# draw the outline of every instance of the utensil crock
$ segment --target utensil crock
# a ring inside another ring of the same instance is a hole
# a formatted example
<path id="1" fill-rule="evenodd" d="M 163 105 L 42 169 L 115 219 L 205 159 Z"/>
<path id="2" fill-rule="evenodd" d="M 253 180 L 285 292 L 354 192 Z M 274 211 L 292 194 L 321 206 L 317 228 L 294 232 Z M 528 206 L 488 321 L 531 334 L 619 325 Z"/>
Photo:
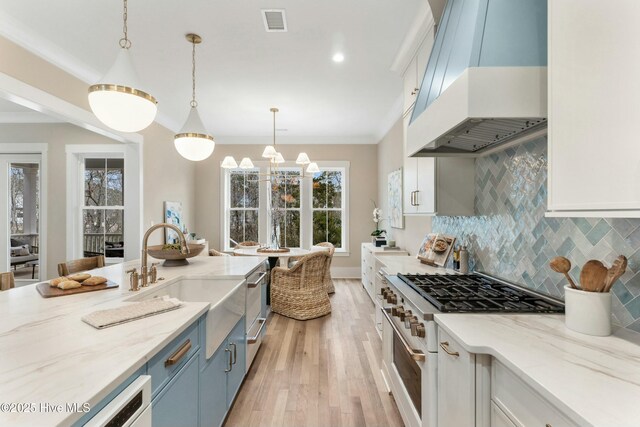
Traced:
<path id="1" fill-rule="evenodd" d="M 572 289 L 569 285 L 565 285 L 565 324 L 567 328 L 587 335 L 598 336 L 608 336 L 612 333 L 611 324 L 612 297 L 610 292 L 590 292 L 577 289 Z"/>

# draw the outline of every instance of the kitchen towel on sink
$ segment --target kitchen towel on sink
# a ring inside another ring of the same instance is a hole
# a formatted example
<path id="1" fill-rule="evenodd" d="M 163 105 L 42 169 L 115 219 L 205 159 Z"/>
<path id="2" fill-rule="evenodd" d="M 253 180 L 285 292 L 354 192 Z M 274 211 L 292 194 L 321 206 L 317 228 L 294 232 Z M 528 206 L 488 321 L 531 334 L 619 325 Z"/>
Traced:
<path id="1" fill-rule="evenodd" d="M 145 301 L 125 305 L 121 307 L 96 311 L 82 317 L 84 322 L 98 329 L 101 329 L 129 322 L 154 315 L 177 309 L 182 305 L 181 301 L 175 298 L 166 296 L 159 298 L 155 298 Z"/>

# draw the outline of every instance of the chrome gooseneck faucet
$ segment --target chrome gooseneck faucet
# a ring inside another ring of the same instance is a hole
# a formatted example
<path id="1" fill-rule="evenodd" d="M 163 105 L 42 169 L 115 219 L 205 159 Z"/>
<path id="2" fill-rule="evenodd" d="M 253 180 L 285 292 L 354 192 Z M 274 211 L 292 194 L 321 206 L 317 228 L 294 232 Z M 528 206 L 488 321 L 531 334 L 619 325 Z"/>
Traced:
<path id="1" fill-rule="evenodd" d="M 140 286 L 145 287 L 157 281 L 157 272 L 156 265 L 154 262 L 149 272 L 147 267 L 148 261 L 148 238 L 154 231 L 160 228 L 168 228 L 173 230 L 177 233 L 181 247 L 180 251 L 182 254 L 186 254 L 190 253 L 190 250 L 182 232 L 178 227 L 172 224 L 164 223 L 160 223 L 151 226 L 145 233 L 142 241 L 141 264 L 141 270 L 138 276 L 135 268 L 126 272 L 131 274 L 130 278 L 131 286 L 130 290 L 134 291 L 138 291 L 138 281 L 141 281 Z M 149 276 L 151 280 L 149 282 Z"/>

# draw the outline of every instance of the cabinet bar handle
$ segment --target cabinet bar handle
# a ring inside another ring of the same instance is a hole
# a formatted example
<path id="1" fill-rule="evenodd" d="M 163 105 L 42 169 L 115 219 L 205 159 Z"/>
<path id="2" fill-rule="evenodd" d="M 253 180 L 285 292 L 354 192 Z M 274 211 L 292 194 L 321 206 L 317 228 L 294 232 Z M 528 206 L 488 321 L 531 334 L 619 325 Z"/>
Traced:
<path id="1" fill-rule="evenodd" d="M 232 355 L 231 350 L 230 350 L 227 348 L 225 348 L 225 352 L 227 352 L 229 353 L 229 357 L 228 361 L 229 365 L 228 364 L 228 369 L 225 369 L 225 372 L 230 372 L 232 369 Z"/>
<path id="2" fill-rule="evenodd" d="M 418 197 L 419 190 L 416 190 L 415 193 L 415 206 L 419 206 L 420 205 Z"/>
<path id="3" fill-rule="evenodd" d="M 255 335 L 255 336 L 251 337 L 247 337 L 247 344 L 254 344 L 258 341 L 262 331 L 266 324 L 266 319 L 264 318 L 258 318 L 257 320 L 260 324 L 260 326 L 258 330 Z"/>
<path id="4" fill-rule="evenodd" d="M 165 361 L 165 367 L 171 366 L 177 364 L 180 360 L 182 358 L 190 351 L 191 347 L 191 342 L 189 338 L 178 350 Z"/>
<path id="5" fill-rule="evenodd" d="M 453 352 L 450 350 L 449 349 L 449 343 L 446 341 L 440 343 L 440 347 L 448 354 L 457 357 L 459 356 L 459 352 Z"/>
<path id="6" fill-rule="evenodd" d="M 235 343 L 231 343 L 228 345 L 233 346 L 233 360 L 232 364 L 235 365 L 237 361 L 237 347 Z"/>
<path id="7" fill-rule="evenodd" d="M 382 309 L 382 312 L 391 326 L 394 331 L 395 335 L 399 338 L 405 349 L 412 359 L 416 361 L 425 361 L 425 354 L 419 350 L 416 350 L 411 347 L 397 327 L 394 323 L 389 315 L 390 309 Z"/>
<path id="8" fill-rule="evenodd" d="M 264 272 L 263 272 L 255 282 L 249 282 L 248 284 L 248 288 L 254 288 L 258 286 L 262 281 L 266 275 L 268 273 Z"/>

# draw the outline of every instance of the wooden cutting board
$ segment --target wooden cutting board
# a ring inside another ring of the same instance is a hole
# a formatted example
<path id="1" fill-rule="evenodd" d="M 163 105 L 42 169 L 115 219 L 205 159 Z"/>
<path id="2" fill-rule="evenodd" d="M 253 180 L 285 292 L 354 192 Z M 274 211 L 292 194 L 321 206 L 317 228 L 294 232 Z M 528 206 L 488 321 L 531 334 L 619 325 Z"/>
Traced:
<path id="1" fill-rule="evenodd" d="M 84 285 L 78 288 L 63 290 L 56 287 L 50 286 L 49 282 L 45 282 L 37 284 L 37 289 L 40 294 L 43 298 L 57 297 L 62 296 L 82 293 L 102 290 L 109 289 L 113 289 L 120 286 L 116 283 L 111 281 L 107 281 L 106 283 L 100 285 L 92 286 L 88 286 Z"/>

